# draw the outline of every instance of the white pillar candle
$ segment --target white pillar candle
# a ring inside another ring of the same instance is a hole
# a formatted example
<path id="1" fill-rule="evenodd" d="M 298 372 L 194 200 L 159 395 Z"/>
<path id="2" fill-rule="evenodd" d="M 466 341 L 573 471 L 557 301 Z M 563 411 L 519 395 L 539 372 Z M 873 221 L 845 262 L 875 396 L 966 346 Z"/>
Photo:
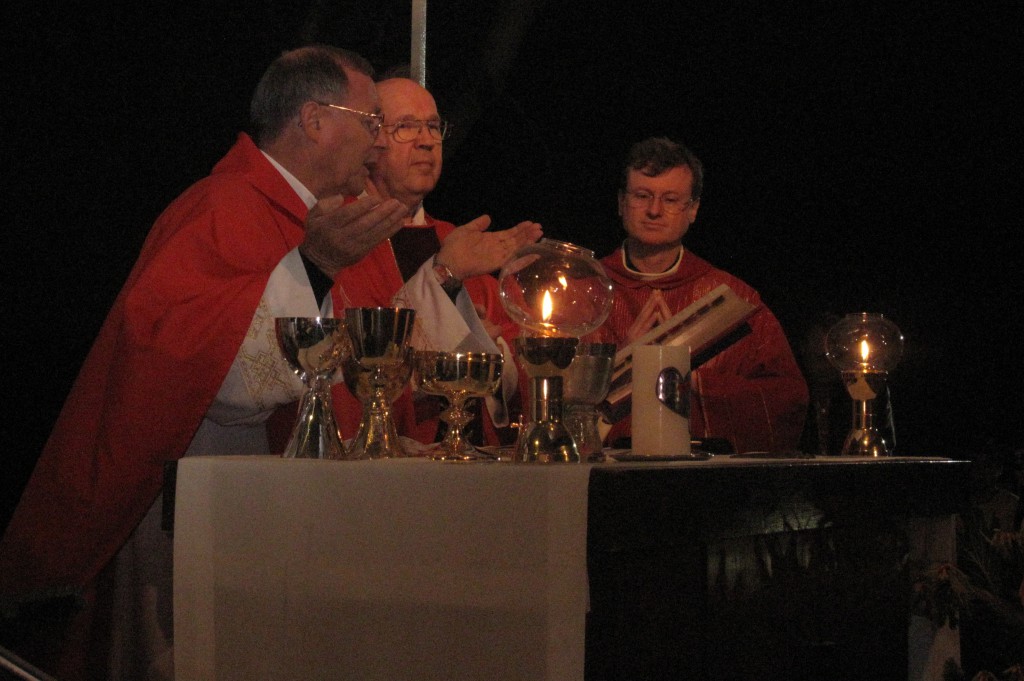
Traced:
<path id="1" fill-rule="evenodd" d="M 632 450 L 634 454 L 651 457 L 684 455 L 690 453 L 689 412 L 689 371 L 690 363 L 689 346 L 647 345 L 637 347 L 632 354 Z M 676 371 L 687 387 L 683 400 L 683 415 L 672 410 L 658 399 L 658 379 L 671 381 Z"/>

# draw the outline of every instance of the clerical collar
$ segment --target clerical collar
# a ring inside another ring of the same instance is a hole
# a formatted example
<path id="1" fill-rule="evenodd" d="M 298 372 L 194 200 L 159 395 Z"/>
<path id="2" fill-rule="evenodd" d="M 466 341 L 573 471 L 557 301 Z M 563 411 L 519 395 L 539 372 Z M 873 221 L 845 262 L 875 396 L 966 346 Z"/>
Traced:
<path id="1" fill-rule="evenodd" d="M 278 171 L 306 205 L 310 210 L 315 205 L 317 201 L 315 196 L 293 175 L 265 151 L 261 150 L 261 152 Z"/>
<path id="2" fill-rule="evenodd" d="M 425 211 L 422 203 L 420 203 L 412 217 L 410 221 L 405 224 L 409 225 L 426 225 Z"/>
<path id="3" fill-rule="evenodd" d="M 622 253 L 623 267 L 630 273 L 638 278 L 647 279 L 655 279 L 675 273 L 678 269 L 684 250 L 680 244 L 676 259 L 670 267 L 664 271 L 655 273 L 651 273 L 643 272 L 637 269 L 629 257 L 627 246 L 628 241 L 624 241 L 621 249 Z"/>

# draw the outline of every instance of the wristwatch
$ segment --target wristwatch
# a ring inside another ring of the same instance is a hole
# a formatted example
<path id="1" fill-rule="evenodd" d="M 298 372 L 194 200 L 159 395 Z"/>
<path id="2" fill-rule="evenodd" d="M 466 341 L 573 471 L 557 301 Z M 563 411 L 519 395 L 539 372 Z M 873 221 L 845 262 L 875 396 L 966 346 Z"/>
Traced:
<path id="1" fill-rule="evenodd" d="M 456 277 L 450 269 L 445 265 L 438 262 L 437 255 L 435 254 L 432 265 L 434 274 L 438 282 L 442 288 L 447 294 L 452 295 L 456 294 L 462 287 L 462 281 Z"/>

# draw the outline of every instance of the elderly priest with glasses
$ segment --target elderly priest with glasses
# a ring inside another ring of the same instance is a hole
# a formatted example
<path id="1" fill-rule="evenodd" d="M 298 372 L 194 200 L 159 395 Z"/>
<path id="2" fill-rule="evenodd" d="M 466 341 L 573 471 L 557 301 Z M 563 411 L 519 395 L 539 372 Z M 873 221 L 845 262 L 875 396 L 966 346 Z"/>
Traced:
<path id="1" fill-rule="evenodd" d="M 412 343 L 421 349 L 479 351 L 512 355 L 506 340 L 519 332 L 499 302 L 497 281 L 492 275 L 518 247 L 541 238 L 541 225 L 526 220 L 505 231 L 486 232 L 491 220 L 485 214 L 459 227 L 426 214 L 423 201 L 438 183 L 442 169 L 442 148 L 450 127 L 440 116 L 433 96 L 417 82 L 402 76 L 379 81 L 376 85 L 387 121 L 376 143 L 379 151 L 370 180 L 381 196 L 399 200 L 407 209 L 402 229 L 373 249 L 363 261 L 341 273 L 340 278 L 353 304 L 360 306 L 397 304 L 418 309 L 419 315 L 440 321 L 418 325 Z M 494 445 L 500 438 L 498 429 L 509 423 L 507 403 L 516 396 L 517 377 L 513 361 L 505 362 L 500 396 L 485 398 L 487 417 L 480 419 L 481 438 Z M 438 401 L 419 394 L 415 400 L 416 424 L 399 428 L 401 432 L 429 444 L 438 436 Z"/>

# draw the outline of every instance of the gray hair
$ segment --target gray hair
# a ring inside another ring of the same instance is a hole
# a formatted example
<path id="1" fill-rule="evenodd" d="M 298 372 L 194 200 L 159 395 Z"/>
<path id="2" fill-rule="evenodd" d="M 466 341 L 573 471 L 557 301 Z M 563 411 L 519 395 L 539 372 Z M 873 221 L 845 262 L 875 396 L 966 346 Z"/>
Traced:
<path id="1" fill-rule="evenodd" d="M 630 170 L 638 171 L 649 177 L 655 177 L 675 167 L 688 167 L 693 175 L 691 197 L 695 201 L 700 199 L 704 182 L 704 172 L 702 163 L 693 152 L 683 145 L 665 137 L 651 137 L 633 145 L 629 152 L 622 177 L 621 191 L 625 190 Z"/>
<path id="2" fill-rule="evenodd" d="M 352 51 L 325 45 L 310 45 L 283 53 L 267 68 L 256 87 L 250 105 L 250 118 L 254 139 L 258 146 L 273 140 L 280 135 L 306 101 L 326 101 L 343 98 L 348 92 L 347 68 L 373 78 L 373 67 L 366 59 Z"/>

